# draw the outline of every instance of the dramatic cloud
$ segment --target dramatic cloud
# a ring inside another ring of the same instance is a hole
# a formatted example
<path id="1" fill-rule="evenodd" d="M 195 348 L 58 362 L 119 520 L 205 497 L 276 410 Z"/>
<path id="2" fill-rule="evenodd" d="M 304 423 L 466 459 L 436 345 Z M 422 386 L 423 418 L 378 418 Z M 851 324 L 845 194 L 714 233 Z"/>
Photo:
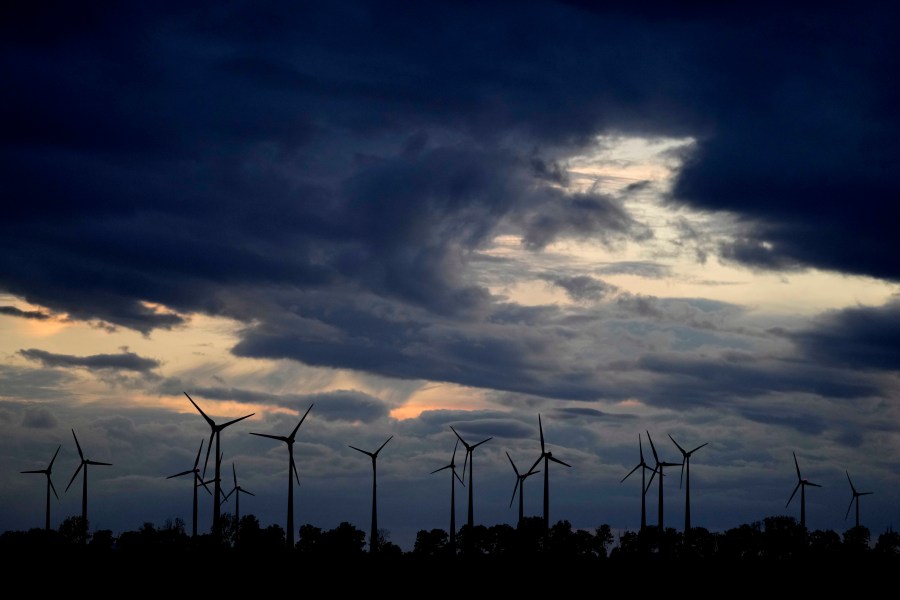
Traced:
<path id="1" fill-rule="evenodd" d="M 132 371 L 144 373 L 152 371 L 160 366 L 160 362 L 156 360 L 142 357 L 132 352 L 123 352 L 119 354 L 102 354 L 87 356 L 80 356 L 56 354 L 37 349 L 24 349 L 19 351 L 20 355 L 30 360 L 37 361 L 48 367 L 75 368 L 84 368 L 94 371 L 112 370 L 117 371 Z"/>
<path id="2" fill-rule="evenodd" d="M 822 364 L 851 369 L 900 371 L 900 299 L 895 299 L 884 306 L 872 307 L 861 306 L 844 309 L 821 316 L 808 330 L 785 333 L 809 359 Z"/>
<path id="3" fill-rule="evenodd" d="M 165 502 L 164 477 L 190 465 L 206 432 L 200 416 L 172 410 L 185 391 L 208 404 L 239 402 L 261 406 L 252 423 L 279 431 L 314 404 L 303 440 L 304 502 L 319 520 L 338 518 L 368 466 L 345 443 L 377 444 L 396 433 L 385 459 L 387 506 L 408 506 L 409 491 L 452 452 L 452 426 L 470 441 L 484 439 L 485 505 L 497 491 L 495 518 L 506 519 L 510 491 L 492 478 L 511 475 L 504 451 L 531 452 L 537 443 L 537 413 L 573 462 L 568 493 L 607 505 L 621 524 L 633 517 L 632 499 L 606 489 L 633 466 L 635 436 L 650 429 L 713 440 L 696 473 L 722 498 L 749 481 L 756 508 L 766 505 L 758 484 L 774 465 L 793 477 L 792 447 L 806 445 L 811 463 L 846 484 L 840 464 L 854 461 L 887 490 L 897 488 L 896 436 L 900 303 L 886 299 L 900 283 L 897 162 L 900 47 L 894 7 L 701 3 L 688 6 L 585 2 L 351 2 L 304 4 L 242 0 L 164 5 L 7 3 L 0 6 L 0 72 L 3 78 L 0 172 L 5 202 L 0 227 L 0 317 L 6 324 L 0 369 L 0 454 L 44 463 L 60 442 L 71 444 L 70 424 L 96 454 L 118 464 L 100 477 L 121 495 L 105 509 L 122 514 L 139 487 L 160 519 L 182 510 Z M 263 503 L 283 487 L 283 448 L 234 434 L 226 453 L 258 492 L 260 514 L 281 514 Z M 0 509 L 1 525 L 28 521 L 19 478 L 1 476 L 18 513 Z M 878 522 L 895 522 L 896 494 L 883 493 Z M 436 496 L 413 510 L 429 511 L 445 499 Z"/>
<path id="4" fill-rule="evenodd" d="M 18 308 L 11 306 L 0 306 L 0 314 L 29 319 L 42 320 L 49 319 L 50 315 L 42 311 L 24 311 Z"/>

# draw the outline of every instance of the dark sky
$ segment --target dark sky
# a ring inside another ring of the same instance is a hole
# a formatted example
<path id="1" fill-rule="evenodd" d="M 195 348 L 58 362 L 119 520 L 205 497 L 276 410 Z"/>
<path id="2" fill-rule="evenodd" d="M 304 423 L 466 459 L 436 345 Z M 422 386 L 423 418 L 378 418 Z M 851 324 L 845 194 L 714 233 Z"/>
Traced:
<path id="1" fill-rule="evenodd" d="M 445 2 L 254 2 L 203 3 L 5 2 L 0 9 L 0 110 L 0 175 L 4 197 L 0 233 L 0 317 L 9 335 L 0 350 L 0 425 L 15 438 L 4 447 L 4 487 L 41 491 L 17 471 L 44 467 L 58 443 L 71 444 L 72 418 L 86 427 L 123 418 L 151 443 L 161 432 L 191 460 L 204 427 L 182 396 L 257 406 L 262 430 L 285 429 L 315 401 L 306 429 L 326 420 L 336 436 L 364 436 L 359 424 L 378 424 L 368 440 L 316 438 L 317 478 L 327 488 L 336 451 L 365 479 L 368 464 L 345 452 L 347 444 L 374 448 L 393 432 L 407 443 L 423 474 L 446 463 L 453 440 L 448 424 L 466 422 L 469 433 L 535 444 L 537 414 L 567 425 L 562 442 L 584 462 L 568 476 L 573 500 L 617 482 L 636 462 L 635 437 L 651 428 L 658 443 L 677 433 L 711 443 L 693 459 L 698 478 L 709 460 L 710 528 L 720 529 L 782 511 L 793 481 L 793 449 L 834 479 L 834 528 L 840 530 L 849 493 L 844 470 L 857 471 L 882 528 L 894 521 L 900 456 L 896 402 L 900 364 L 897 149 L 900 57 L 897 10 L 886 3 L 743 3 Z M 753 304 L 719 296 L 711 273 L 706 293 L 668 295 L 625 285 L 621 276 L 648 282 L 676 281 L 689 262 L 693 273 L 716 263 L 751 278 L 790 281 L 795 312 L 756 311 Z M 668 185 L 638 177 L 620 189 L 576 185 L 573 164 L 624 141 L 688 140 L 655 157 L 674 165 Z M 181 368 L 173 354 L 201 318 L 231 323 L 221 362 Z M 609 510 L 573 501 L 569 507 L 576 526 L 629 526 L 631 496 Z M 729 490 L 763 480 L 772 472 L 776 499 L 729 512 Z M 428 397 L 426 412 L 403 421 L 391 414 L 431 384 L 457 386 L 472 398 Z M 82 348 L 20 331 L 51 321 L 87 333 Z M 526 299 L 525 283 L 553 290 L 565 303 Z M 880 290 L 878 300 L 845 300 L 861 281 Z M 505 447 L 498 444 L 492 455 L 506 491 Z M 0 526 L 20 529 L 31 516 L 25 507 Z M 837 294 L 825 308 L 808 308 L 808 299 L 826 297 Z M 607 251 L 605 258 L 570 249 L 577 244 Z M 639 261 L 619 250 L 652 247 Z M 255 411 L 223 403 L 226 416 Z M 164 476 L 189 467 L 163 461 Z M 253 439 L 243 442 L 248 456 L 262 447 Z M 496 254 L 509 239 L 514 257 Z M 652 200 L 656 217 L 637 209 Z M 116 408 L 100 412 L 98 397 Z"/>

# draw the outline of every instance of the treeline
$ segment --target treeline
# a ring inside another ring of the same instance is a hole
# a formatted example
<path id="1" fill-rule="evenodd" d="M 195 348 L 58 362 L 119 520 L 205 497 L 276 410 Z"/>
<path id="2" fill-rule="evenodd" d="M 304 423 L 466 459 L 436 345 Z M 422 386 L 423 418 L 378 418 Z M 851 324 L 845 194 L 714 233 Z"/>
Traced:
<path id="1" fill-rule="evenodd" d="M 462 557 L 488 558 L 519 557 L 548 557 L 585 562 L 661 559 L 713 560 L 738 562 L 843 559 L 900 559 L 900 534 L 890 529 L 880 534 L 874 542 L 867 527 L 853 527 L 840 534 L 831 530 L 808 531 L 791 516 L 774 516 L 722 532 L 711 532 L 701 527 L 690 529 L 689 536 L 671 527 L 660 533 L 653 525 L 642 531 L 626 531 L 616 540 L 609 525 L 602 524 L 593 530 L 574 529 L 569 521 L 561 520 L 547 529 L 540 517 L 524 518 L 516 528 L 508 524 L 463 526 L 453 540 L 444 529 L 419 530 L 412 550 L 405 551 L 390 541 L 388 531 L 380 531 L 376 554 L 382 559 L 409 557 L 427 559 Z M 327 531 L 307 523 L 302 525 L 293 552 L 287 552 L 285 530 L 276 524 L 263 527 L 255 515 L 245 515 L 238 519 L 226 512 L 222 517 L 222 540 L 217 545 L 209 534 L 189 536 L 181 519 L 170 520 L 159 526 L 147 522 L 135 531 L 126 531 L 115 537 L 110 530 L 89 531 L 78 516 L 66 518 L 57 530 L 33 529 L 26 531 L 8 531 L 0 535 L 0 552 L 7 556 L 33 552 L 47 553 L 73 551 L 98 555 L 154 555 L 215 550 L 225 553 L 259 556 L 296 555 L 311 558 L 358 558 L 370 555 L 366 533 L 346 521 Z"/>

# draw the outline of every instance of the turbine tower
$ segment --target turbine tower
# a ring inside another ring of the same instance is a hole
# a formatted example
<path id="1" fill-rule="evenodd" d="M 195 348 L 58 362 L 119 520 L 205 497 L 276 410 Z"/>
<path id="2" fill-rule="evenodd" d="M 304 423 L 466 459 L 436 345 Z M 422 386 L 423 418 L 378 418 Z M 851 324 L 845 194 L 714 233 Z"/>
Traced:
<path id="1" fill-rule="evenodd" d="M 466 465 L 468 462 L 468 477 L 469 481 L 468 488 L 468 506 L 467 523 L 470 533 L 474 526 L 473 491 L 473 464 L 474 458 L 473 454 L 475 449 L 482 444 L 493 438 L 490 437 L 470 446 L 451 425 L 451 429 L 463 444 L 466 449 L 466 453 L 464 461 L 463 472 L 465 476 Z"/>
<path id="2" fill-rule="evenodd" d="M 874 492 L 858 492 L 854 486 L 848 472 L 845 471 L 852 491 L 852 497 L 845 516 L 845 520 L 849 515 L 850 509 L 855 501 L 856 507 L 855 527 L 859 528 L 859 496 L 870 495 Z M 48 503 L 49 501 L 49 495 L 48 497 Z"/>
<path id="3" fill-rule="evenodd" d="M 545 451 L 545 444 L 542 429 L 541 418 L 539 413 L 539 426 L 540 434 L 541 454 L 529 470 L 533 470 L 543 459 L 544 463 L 544 480 L 543 503 L 543 516 L 545 532 L 549 530 L 549 462 L 552 461 L 570 468 L 572 466 L 554 457 L 551 452 Z"/>
<path id="4" fill-rule="evenodd" d="M 685 515 L 684 536 L 687 537 L 691 530 L 690 495 L 690 458 L 693 453 L 709 443 L 704 443 L 690 451 L 685 451 L 669 433 L 670 438 L 679 450 L 683 456 L 682 469 L 682 473 L 680 483 L 685 483 Z"/>
<path id="5" fill-rule="evenodd" d="M 185 391 L 184 393 L 191 403 L 198 411 L 211 428 L 211 433 L 207 449 L 203 472 L 204 478 L 213 441 L 215 440 L 216 451 L 215 458 L 222 455 L 220 447 L 220 434 L 223 429 L 229 426 L 253 415 L 254 413 L 232 420 L 222 424 L 216 424 L 192 399 Z M 213 525 L 212 527 L 213 539 L 217 544 L 221 542 L 220 499 L 222 493 L 221 487 L 220 464 L 220 460 L 215 460 L 215 465 L 213 515 Z"/>
<path id="6" fill-rule="evenodd" d="M 520 474 L 507 450 L 506 454 L 516 475 L 516 480 L 510 503 L 510 508 L 515 499 L 517 490 L 519 495 L 518 518 L 517 525 L 521 526 L 524 516 L 523 493 L 525 479 L 532 475 L 541 472 L 539 471 L 534 471 L 533 468 L 524 474 Z"/>
<path id="7" fill-rule="evenodd" d="M 451 459 L 450 463 L 442 467 L 431 472 L 433 474 L 446 469 L 451 469 L 451 495 L 450 518 L 450 525 L 449 540 L 451 555 L 456 556 L 456 538 L 455 483 L 458 479 L 462 485 L 465 485 L 461 477 L 456 473 L 455 466 L 455 455 L 460 441 L 457 439 Z"/>
<path id="8" fill-rule="evenodd" d="M 313 406 L 312 403 L 289 436 L 279 436 L 250 432 L 254 435 L 281 441 L 287 444 L 289 456 L 288 483 L 287 510 L 287 539 L 286 544 L 288 549 L 294 549 L 294 516 L 293 485 L 295 477 L 299 487 L 299 477 L 294 459 L 293 448 L 297 432 L 300 427 Z"/>
<path id="9" fill-rule="evenodd" d="M 349 447 L 371 457 L 373 470 L 372 505 L 371 529 L 370 538 L 370 553 L 377 553 L 378 549 L 377 516 L 377 473 L 376 462 L 378 454 L 388 442 L 392 439 L 392 435 L 374 452 L 369 452 L 351 445 Z"/>
<path id="10" fill-rule="evenodd" d="M 806 529 L 805 508 L 805 487 L 808 485 L 815 487 L 822 487 L 820 484 L 813 483 L 802 477 L 800 471 L 795 452 L 793 453 L 798 480 L 798 482 L 785 506 L 786 509 L 799 488 L 801 492 L 801 496 L 800 500 L 801 504 L 801 513 L 800 524 L 802 528 Z"/>
<path id="11" fill-rule="evenodd" d="M 61 448 L 60 444 L 54 454 L 47 468 L 39 470 L 31 470 L 21 471 L 21 473 L 30 473 L 45 474 L 47 480 L 46 501 L 46 509 L 45 528 L 48 532 L 50 529 L 50 505 L 51 501 L 50 496 L 51 490 L 58 501 L 58 495 L 52 482 L 51 478 L 52 466 Z"/>
<path id="12" fill-rule="evenodd" d="M 82 543 L 86 544 L 87 540 L 88 523 L 87 516 L 87 492 L 88 488 L 87 469 L 88 465 L 105 466 L 111 466 L 111 463 L 100 462 L 91 460 L 85 458 L 73 428 L 72 432 L 78 451 L 80 459 L 79 465 L 72 477 L 65 491 L 67 492 L 69 488 L 74 481 L 80 471 L 83 470 L 82 516 L 81 514 L 83 531 Z"/>
<path id="13" fill-rule="evenodd" d="M 647 432 L 655 462 L 655 466 L 654 473 L 659 472 L 658 489 L 658 531 L 661 536 L 664 532 L 664 504 L 663 483 L 664 467 L 673 466 L 680 466 L 684 463 L 677 463 L 660 461 L 651 437 L 648 430 Z"/>
<path id="14" fill-rule="evenodd" d="M 197 533 L 198 509 L 198 489 L 201 485 L 205 488 L 207 492 L 211 494 L 209 489 L 203 480 L 200 474 L 199 464 L 199 460 L 204 442 L 201 438 L 201 443 L 192 469 L 181 472 L 167 477 L 169 479 L 189 474 L 193 474 L 193 493 L 192 516 L 192 537 L 196 539 Z"/>
<path id="15" fill-rule="evenodd" d="M 639 443 L 640 461 L 619 483 L 623 482 L 640 467 L 642 470 L 642 488 L 641 503 L 641 534 L 646 530 L 646 495 L 653 478 L 652 474 L 649 482 L 646 479 L 646 471 L 649 470 L 655 475 L 655 469 L 646 464 L 642 449 L 642 443 L 640 433 L 639 436 Z"/>

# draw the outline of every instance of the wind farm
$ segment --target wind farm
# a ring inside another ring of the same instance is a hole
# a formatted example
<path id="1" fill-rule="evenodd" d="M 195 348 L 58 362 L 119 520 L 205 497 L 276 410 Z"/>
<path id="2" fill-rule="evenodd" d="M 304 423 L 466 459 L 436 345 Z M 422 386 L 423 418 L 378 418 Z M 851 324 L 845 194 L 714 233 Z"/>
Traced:
<path id="1" fill-rule="evenodd" d="M 513 493 L 507 504 L 510 508 L 518 498 L 517 517 L 513 528 L 523 536 L 520 541 L 529 552 L 545 552 L 555 556 L 559 555 L 560 535 L 575 535 L 567 521 L 562 518 L 551 530 L 545 527 L 547 520 L 546 512 L 538 516 L 529 516 L 525 509 L 525 479 L 541 472 L 535 468 L 543 461 L 546 468 L 553 461 L 571 468 L 571 465 L 556 458 L 548 449 L 543 430 L 542 418 L 539 413 L 539 439 L 541 443 L 541 455 L 528 471 L 519 471 L 508 449 L 503 452 L 515 475 Z M 644 537 L 648 530 L 655 531 L 658 536 L 664 531 L 670 538 L 673 534 L 659 526 L 647 527 L 644 498 L 651 487 L 653 477 L 659 475 L 662 482 L 662 472 L 665 467 L 682 466 L 686 491 L 686 506 L 690 479 L 689 459 L 696 451 L 709 445 L 707 441 L 687 451 L 670 435 L 672 442 L 681 452 L 685 460 L 681 463 L 669 462 L 661 459 L 648 432 L 647 433 L 655 463 L 654 467 L 646 461 L 643 453 L 642 434 L 639 434 L 639 462 L 617 483 L 623 483 L 640 469 L 642 473 L 641 490 L 641 527 L 636 541 L 632 541 L 626 530 L 612 550 L 629 555 L 651 557 L 662 553 L 662 541 Z M 233 486 L 227 493 L 219 491 L 219 504 L 225 504 L 233 498 L 234 502 L 229 541 L 221 540 L 209 548 L 226 548 L 232 544 L 236 547 L 256 547 L 260 544 L 259 529 L 254 529 L 253 520 L 247 522 L 242 517 L 240 502 L 241 494 L 257 496 L 239 484 L 234 463 L 232 463 L 232 474 Z M 444 551 L 441 555 L 454 556 L 458 554 L 465 556 L 472 552 L 484 553 L 483 549 L 477 550 L 473 547 L 458 547 L 456 540 L 457 531 L 456 520 L 455 491 L 457 483 L 466 484 L 456 469 L 456 454 L 462 444 L 470 452 L 493 437 L 486 438 L 470 446 L 457 431 L 455 426 L 450 427 L 456 437 L 450 463 L 431 471 L 430 475 L 449 470 L 451 483 L 450 496 L 450 521 L 448 544 L 449 554 Z M 388 552 L 385 556 L 397 556 L 403 552 L 388 541 L 382 541 L 378 523 L 377 459 L 383 449 L 396 436 L 392 433 L 375 451 L 368 451 L 350 444 L 350 448 L 369 457 L 372 465 L 372 489 L 371 522 L 368 534 L 368 554 L 373 555 Z M 703 527 L 696 528 L 686 515 L 685 527 L 677 538 L 681 540 L 675 548 L 667 546 L 666 554 L 671 560 L 690 555 L 684 553 L 701 552 L 703 547 L 711 543 L 711 533 Z M 191 476 L 194 494 L 192 508 L 194 517 L 190 538 L 207 538 L 215 540 L 212 530 L 208 533 L 198 533 L 196 520 L 197 488 L 216 482 L 212 480 L 204 481 L 201 475 L 199 463 L 205 440 L 201 440 L 192 468 L 165 477 L 169 479 L 184 476 Z M 802 477 L 795 452 L 793 456 L 798 482 L 788 502 L 786 508 L 799 490 L 801 509 L 800 520 L 796 527 L 797 535 L 810 540 L 807 544 L 815 544 L 818 538 L 806 530 L 804 486 L 822 487 L 819 483 L 814 483 Z M 859 523 L 859 497 L 874 493 L 870 491 L 858 492 L 849 475 L 849 471 L 844 471 L 852 493 L 851 504 L 846 508 L 845 518 L 849 517 L 850 510 L 856 505 L 856 523 L 854 528 L 847 533 L 847 544 L 851 543 L 851 531 L 853 536 L 868 535 Z M 287 443 L 289 448 L 289 465 L 292 485 L 297 478 L 296 469 L 290 449 L 297 433 L 312 408 L 310 405 L 288 436 L 254 433 L 253 435 L 273 439 Z M 73 435 L 82 465 L 76 471 L 69 483 L 70 487 L 82 468 L 85 479 L 88 465 L 110 465 L 85 458 L 78 439 L 73 430 Z M 766 523 L 779 528 L 790 527 L 794 519 L 784 516 L 766 518 Z M 47 469 L 27 470 L 21 472 L 44 474 L 48 479 L 48 489 L 53 490 L 49 477 L 53 465 L 60 451 L 58 447 Z M 543 542 L 527 541 L 530 529 L 528 525 L 540 522 Z M 310 543 L 304 537 L 305 526 L 300 528 L 301 540 L 286 548 L 290 551 Z M 479 529 L 463 529 L 470 538 L 470 543 L 479 548 L 482 542 L 472 541 L 471 535 Z M 604 548 L 613 539 L 604 533 L 603 542 Z M 717 543 L 724 548 L 728 548 L 725 536 Z M 224 454 L 219 452 L 215 462 L 222 463 Z M 510 544 L 513 537 L 502 543 L 499 539 L 492 544 Z M 609 556 L 610 549 L 603 549 L 602 556 Z M 494 531 L 494 527 L 481 529 L 482 532 Z M 471 470 L 472 464 L 470 456 L 466 464 Z M 87 507 L 86 502 L 82 507 L 85 515 Z M 79 523 L 87 523 L 86 515 Z M 521 549 L 504 551 L 526 552 Z M 281 540 L 283 548 L 286 534 Z M 90 536 L 86 531 L 83 540 Z M 123 540 L 130 539 L 127 535 L 123 535 Z M 245 524 L 251 527 L 245 532 Z M 354 530 L 350 525 L 348 531 Z"/>
<path id="2" fill-rule="evenodd" d="M 578 556 L 596 567 L 598 589 L 656 595 L 647 580 L 688 592 L 711 579 L 657 567 L 694 560 L 698 570 L 726 561 L 759 567 L 760 584 L 802 554 L 794 586 L 821 572 L 850 582 L 858 570 L 824 566 L 894 555 L 900 503 L 900 261 L 897 95 L 899 3 L 612 3 L 579 1 L 259 3 L 240 0 L 225 3 L 3 3 L 3 214 L 0 224 L 0 489 L 0 549 L 78 545 L 79 557 L 136 556 L 175 547 L 188 554 L 149 572 L 232 588 L 302 574 L 301 594 L 334 582 L 320 566 L 365 553 L 368 563 L 460 557 L 418 590 L 484 591 L 467 563 L 514 562 L 527 596 L 559 596 L 561 573 L 533 556 Z M 64 592 L 135 591 L 146 578 L 111 587 L 100 569 L 62 577 L 56 557 L 27 565 L 73 586 Z M 362 578 L 348 561 L 338 569 L 368 583 L 367 594 L 394 594 L 395 570 Z M 240 569 L 243 556 L 289 555 L 294 568 Z M 506 572 L 493 577 L 499 595 L 519 596 Z M 636 579 L 614 567 L 622 559 L 641 565 Z M 347 445 L 371 452 L 392 436 L 376 463 Z M 230 494 L 237 464 L 244 493 Z M 201 569 L 198 557 L 229 556 Z"/>

